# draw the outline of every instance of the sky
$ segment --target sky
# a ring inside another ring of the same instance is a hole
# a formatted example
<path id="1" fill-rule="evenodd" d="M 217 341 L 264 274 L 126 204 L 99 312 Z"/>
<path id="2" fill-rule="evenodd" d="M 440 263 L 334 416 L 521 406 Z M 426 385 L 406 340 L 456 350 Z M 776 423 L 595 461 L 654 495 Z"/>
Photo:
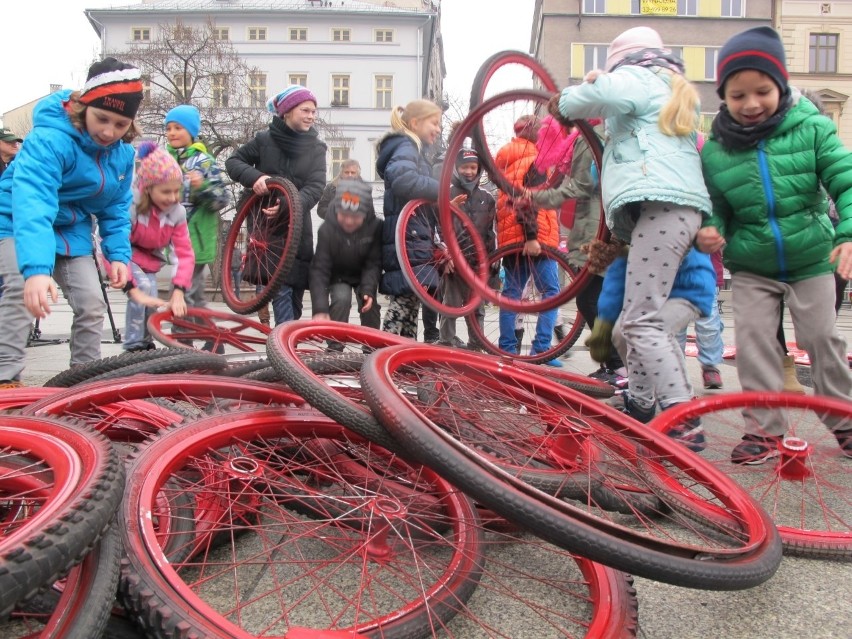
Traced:
<path id="1" fill-rule="evenodd" d="M 80 88 L 85 81 L 87 68 L 100 52 L 99 41 L 84 14 L 85 9 L 134 4 L 133 0 L 58 0 L 49 3 L 23 0 L 3 3 L 4 32 L 2 39 L 5 62 L 0 73 L 4 85 L 0 95 L 0 114 L 48 94 L 50 84 L 60 84 L 67 88 Z M 481 63 L 495 52 L 506 49 L 528 51 L 534 0 L 442 0 L 442 27 L 447 73 L 444 89 L 452 96 L 468 97 L 471 83 Z M 33 29 L 25 25 L 37 25 L 38 29 L 35 38 Z M 50 11 L 50 20 L 43 19 L 45 10 Z"/>

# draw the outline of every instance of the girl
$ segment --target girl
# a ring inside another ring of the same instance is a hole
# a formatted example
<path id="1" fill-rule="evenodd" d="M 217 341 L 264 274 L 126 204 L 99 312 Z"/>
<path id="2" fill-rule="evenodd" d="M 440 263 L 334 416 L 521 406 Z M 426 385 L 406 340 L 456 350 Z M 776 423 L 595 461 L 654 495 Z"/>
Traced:
<path id="1" fill-rule="evenodd" d="M 284 283 L 272 299 L 275 325 L 301 317 L 304 293 L 308 286 L 309 267 L 313 254 L 313 236 L 310 210 L 317 204 L 326 184 L 326 145 L 320 140 L 314 126 L 317 110 L 317 99 L 311 91 L 299 85 L 291 85 L 267 101 L 267 109 L 274 115 L 268 130 L 256 134 L 255 138 L 238 149 L 226 162 L 226 170 L 231 178 L 259 195 L 268 193 L 266 182 L 269 176 L 279 176 L 288 179 L 297 187 L 301 201 L 303 219 L 302 234 L 294 265 L 284 279 Z M 264 211 L 271 216 L 278 212 L 276 208 Z"/>
<path id="2" fill-rule="evenodd" d="M 200 113 L 196 107 L 184 104 L 169 110 L 164 120 L 167 142 L 166 149 L 177 162 L 184 173 L 184 181 L 181 195 L 193 251 L 195 258 L 191 285 L 186 293 L 186 304 L 200 308 L 207 305 L 204 295 L 206 268 L 215 262 L 219 233 L 219 211 L 228 204 L 229 194 L 224 185 L 220 170 L 202 142 L 196 141 L 201 127 Z"/>
<path id="3" fill-rule="evenodd" d="M 167 152 L 159 148 L 152 142 L 143 142 L 137 152 L 138 162 L 134 187 L 134 205 L 131 209 L 131 234 L 132 258 L 128 283 L 125 289 L 129 297 L 126 316 L 124 351 L 152 350 L 155 346 L 147 329 L 147 319 L 151 312 L 150 307 L 162 306 L 162 301 L 156 297 L 157 287 L 156 276 L 165 261 L 162 250 L 171 245 L 178 261 L 169 305 L 175 317 L 182 317 L 186 312 L 185 292 L 192 283 L 194 267 L 194 256 L 186 219 L 186 212 L 180 201 L 183 182 L 183 174 L 179 165 Z"/>
<path id="4" fill-rule="evenodd" d="M 140 133 L 133 123 L 143 95 L 139 69 L 110 57 L 91 65 L 82 91 L 58 91 L 43 99 L 34 109 L 33 126 L 27 141 L 0 181 L 0 276 L 4 282 L 0 306 L 0 323 L 4 328 L 0 341 L 0 386 L 20 386 L 28 327 L 33 316 L 42 320 L 50 311 L 50 301 L 57 301 L 57 281 L 73 309 L 71 336 L 71 366 L 100 358 L 103 317 L 106 306 L 93 253 L 92 216 L 96 216 L 105 257 L 109 262 L 109 282 L 113 288 L 123 288 L 127 281 L 127 263 L 130 259 L 129 214 L 134 152 L 130 142 Z"/>
<path id="5" fill-rule="evenodd" d="M 602 195 L 608 225 L 616 238 L 630 244 L 622 322 L 627 358 L 629 394 L 624 396 L 627 413 L 643 422 L 648 422 L 655 413 L 655 399 L 664 408 L 692 399 L 693 392 L 675 342 L 669 339 L 661 310 L 670 293 L 677 269 L 693 242 L 703 217 L 710 214 L 710 201 L 702 178 L 700 157 L 696 145 L 696 130 L 699 108 L 697 92 L 684 76 L 683 62 L 663 47 L 659 34 L 647 27 L 636 27 L 621 34 L 610 44 L 605 72 L 592 71 L 580 86 L 568 87 L 551 101 L 551 114 L 564 119 L 604 117 L 607 133 L 602 172 Z M 695 442 L 704 437 L 700 426 L 686 425 L 673 436 Z"/>
<path id="6" fill-rule="evenodd" d="M 379 291 L 391 297 L 382 327 L 384 331 L 416 339 L 420 302 L 406 282 L 397 258 L 396 249 L 396 227 L 400 212 L 408 201 L 421 198 L 436 202 L 439 190 L 438 181 L 432 177 L 432 169 L 425 156 L 425 150 L 439 138 L 442 110 L 437 104 L 426 100 L 414 100 L 404 107 L 395 108 L 391 116 L 391 130 L 377 144 L 377 172 L 384 182 L 382 241 L 382 261 L 383 271 Z M 435 229 L 423 229 L 425 237 L 423 241 L 431 246 Z M 425 279 L 439 280 L 438 273 L 423 273 L 424 269 L 420 271 Z M 428 247 L 415 247 L 426 251 Z"/>

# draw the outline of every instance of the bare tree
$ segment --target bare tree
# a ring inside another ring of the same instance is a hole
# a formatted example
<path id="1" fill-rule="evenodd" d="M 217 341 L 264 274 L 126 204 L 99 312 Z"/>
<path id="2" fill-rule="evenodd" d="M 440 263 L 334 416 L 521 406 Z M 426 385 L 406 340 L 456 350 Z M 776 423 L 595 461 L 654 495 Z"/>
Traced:
<path id="1" fill-rule="evenodd" d="M 192 104 L 200 109 L 207 148 L 216 157 L 239 146 L 268 124 L 270 115 L 265 111 L 266 91 L 266 75 L 257 68 L 250 66 L 238 54 L 229 40 L 218 38 L 216 26 L 211 20 L 199 27 L 178 22 L 159 25 L 159 37 L 149 42 L 132 44 L 127 50 L 112 52 L 116 56 L 139 67 L 146 83 L 146 94 L 137 118 L 145 133 L 162 135 L 163 118 L 170 109 L 179 104 Z"/>

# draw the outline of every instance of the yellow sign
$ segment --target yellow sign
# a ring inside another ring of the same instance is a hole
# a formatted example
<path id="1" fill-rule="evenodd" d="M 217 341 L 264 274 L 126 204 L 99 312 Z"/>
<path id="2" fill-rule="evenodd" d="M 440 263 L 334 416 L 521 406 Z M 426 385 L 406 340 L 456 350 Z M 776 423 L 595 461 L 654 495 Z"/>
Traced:
<path id="1" fill-rule="evenodd" d="M 677 15 L 677 0 L 640 0 L 640 13 L 647 15 Z"/>

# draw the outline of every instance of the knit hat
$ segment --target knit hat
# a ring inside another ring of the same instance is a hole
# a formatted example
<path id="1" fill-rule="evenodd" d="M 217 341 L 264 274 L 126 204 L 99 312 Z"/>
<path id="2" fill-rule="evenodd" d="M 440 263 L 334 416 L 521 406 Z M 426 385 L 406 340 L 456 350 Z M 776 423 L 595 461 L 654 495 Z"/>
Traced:
<path id="1" fill-rule="evenodd" d="M 362 180 L 340 180 L 337 185 L 334 198 L 332 202 L 331 207 L 335 214 L 341 212 L 366 216 L 368 208 L 365 203 L 372 198 L 372 191 L 369 185 Z"/>
<path id="2" fill-rule="evenodd" d="M 463 164 L 472 162 L 477 164 L 479 167 L 480 163 L 479 158 L 475 150 L 466 148 L 461 148 L 458 153 L 456 158 L 455 165 L 457 167 Z"/>
<path id="3" fill-rule="evenodd" d="M 516 136 L 523 137 L 534 140 L 536 136 L 540 123 L 537 117 L 533 115 L 523 115 L 517 119 L 513 126 L 513 129 Z"/>
<path id="4" fill-rule="evenodd" d="M 182 104 L 170 110 L 166 115 L 164 121 L 164 126 L 171 122 L 175 122 L 181 126 L 189 133 L 193 140 L 197 139 L 200 129 L 201 123 L 199 110 L 194 106 L 186 104 Z"/>
<path id="5" fill-rule="evenodd" d="M 749 29 L 733 36 L 724 44 L 718 54 L 717 75 L 717 94 L 724 100 L 724 85 L 728 78 L 736 72 L 749 69 L 759 71 L 769 76 L 779 87 L 781 94 L 786 94 L 789 76 L 786 65 L 784 48 L 777 31 L 767 26 Z"/>
<path id="6" fill-rule="evenodd" d="M 308 89 L 300 85 L 292 84 L 276 95 L 270 98 L 267 102 L 267 110 L 271 113 L 276 114 L 282 117 L 288 112 L 300 104 L 306 101 L 311 101 L 317 106 L 317 100 L 314 94 Z"/>
<path id="7" fill-rule="evenodd" d="M 136 187 L 141 192 L 153 185 L 162 184 L 173 180 L 183 181 L 183 174 L 181 168 L 171 155 L 152 141 L 145 141 L 140 144 L 137 150 Z"/>
<path id="8" fill-rule="evenodd" d="M 140 70 L 135 66 L 121 62 L 112 57 L 108 57 L 91 65 L 89 69 L 86 83 L 81 91 L 79 101 L 85 105 L 109 111 L 131 119 L 135 117 L 143 97 L 143 89 Z"/>
<path id="9" fill-rule="evenodd" d="M 605 65 L 605 70 L 610 71 L 622 60 L 628 55 L 648 48 L 661 49 L 665 47 L 659 34 L 653 29 L 649 27 L 641 26 L 628 29 L 622 33 L 613 40 L 608 49 L 607 58 Z"/>

